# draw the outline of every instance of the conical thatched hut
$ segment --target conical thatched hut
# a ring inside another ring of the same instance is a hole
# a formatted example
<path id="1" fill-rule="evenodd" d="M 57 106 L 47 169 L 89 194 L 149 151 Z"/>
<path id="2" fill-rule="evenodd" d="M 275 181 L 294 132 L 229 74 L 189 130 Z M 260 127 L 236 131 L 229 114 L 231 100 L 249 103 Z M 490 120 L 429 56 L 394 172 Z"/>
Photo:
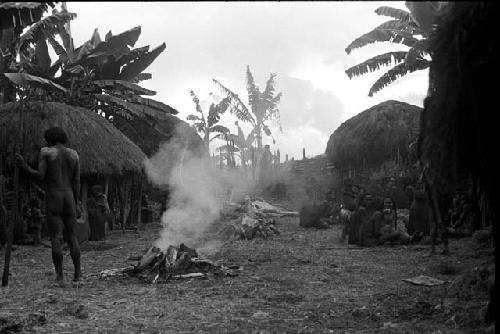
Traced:
<path id="1" fill-rule="evenodd" d="M 418 134 L 419 120 L 422 108 L 404 102 L 389 100 L 374 106 L 349 119 L 340 125 L 330 137 L 327 145 L 326 152 L 329 161 L 334 163 L 341 171 L 350 168 L 365 168 L 376 167 L 391 159 L 395 159 L 399 156 L 403 159 L 407 158 L 409 144 L 415 140 Z"/>
<path id="2" fill-rule="evenodd" d="M 102 183 L 103 179 L 109 180 L 110 176 L 123 180 L 142 173 L 143 163 L 146 157 L 139 147 L 105 119 L 92 111 L 80 107 L 72 106 L 56 102 L 29 101 L 24 103 L 14 102 L 0 105 L 0 162 L 4 162 L 2 168 L 8 176 L 13 166 L 13 159 L 17 143 L 23 156 L 28 163 L 35 167 L 37 161 L 40 148 L 46 145 L 44 138 L 44 131 L 53 126 L 58 126 L 64 129 L 68 137 L 67 146 L 76 150 L 80 158 L 82 187 L 81 192 L 82 201 L 85 205 L 89 186 L 97 182 Z M 119 199 L 121 215 L 126 217 L 129 198 L 124 195 L 123 199 Z M 79 233 L 81 241 L 86 240 L 85 234 L 88 233 L 88 221 L 85 228 Z M 34 183 L 24 184 L 24 193 L 28 192 Z M 21 107 L 22 109 L 22 131 L 20 131 Z"/>
<path id="3" fill-rule="evenodd" d="M 40 148 L 45 146 L 44 131 L 53 126 L 59 126 L 65 130 L 68 136 L 68 146 L 76 150 L 80 156 L 82 177 L 90 176 L 123 175 L 127 173 L 140 173 L 142 169 L 142 164 L 146 157 L 139 147 L 101 116 L 89 110 L 56 102 L 29 102 L 22 105 L 18 102 L 0 105 L 0 132 L 3 136 L 0 142 L 0 152 L 8 154 L 14 152 L 14 148 L 19 139 L 19 132 L 20 108 L 23 108 L 23 128 L 21 147 L 23 155 L 28 163 L 33 164 L 37 161 Z"/>
<path id="4" fill-rule="evenodd" d="M 185 143 L 186 148 L 195 154 L 201 155 L 207 153 L 205 147 L 201 138 L 193 128 L 186 122 L 173 115 L 167 114 L 162 116 L 166 119 L 157 120 L 154 127 L 156 131 L 151 131 L 151 126 L 139 119 L 131 120 L 116 119 L 113 124 L 142 149 L 145 154 L 150 157 L 156 153 L 161 144 L 170 140 L 175 137 Z"/>

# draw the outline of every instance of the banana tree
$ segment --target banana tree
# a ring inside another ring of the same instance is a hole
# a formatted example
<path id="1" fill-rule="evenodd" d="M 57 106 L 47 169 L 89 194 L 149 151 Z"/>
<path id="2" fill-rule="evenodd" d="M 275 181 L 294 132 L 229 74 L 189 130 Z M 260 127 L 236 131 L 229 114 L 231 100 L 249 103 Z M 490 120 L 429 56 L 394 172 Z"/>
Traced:
<path id="1" fill-rule="evenodd" d="M 278 106 L 282 93 L 275 94 L 275 80 L 276 74 L 272 73 L 266 83 L 265 89 L 261 92 L 259 88 L 255 83 L 253 76 L 248 65 L 246 73 L 247 81 L 248 102 L 249 108 L 244 104 L 236 94 L 218 81 L 213 79 L 214 82 L 230 101 L 230 112 L 236 116 L 241 121 L 251 123 L 257 144 L 257 148 L 259 152 L 262 150 L 262 132 L 268 136 L 273 136 L 267 123 L 273 119 L 279 120 L 280 116 Z"/>
<path id="2" fill-rule="evenodd" d="M 345 50 L 348 55 L 353 50 L 377 42 L 390 42 L 404 45 L 408 47 L 408 51 L 404 51 L 388 52 L 371 58 L 361 63 L 350 68 L 345 71 L 350 79 L 356 76 L 360 76 L 377 70 L 385 66 L 395 65 L 379 78 L 372 86 L 369 91 L 368 96 L 372 97 L 373 95 L 401 77 L 409 73 L 428 68 L 430 64 L 430 60 L 431 56 L 429 52 L 428 38 L 432 31 L 432 25 L 428 23 L 430 21 L 422 19 L 422 12 L 424 15 L 434 15 L 442 8 L 428 2 L 406 2 L 406 6 L 410 9 L 410 12 L 403 10 L 385 6 L 380 7 L 375 10 L 375 14 L 391 17 L 393 19 L 383 23 L 371 31 L 357 38 L 347 46 Z M 414 19 L 416 11 L 419 15 L 420 21 Z M 428 10 L 421 11 L 424 5 Z"/>
<path id="3" fill-rule="evenodd" d="M 193 90 L 191 90 L 190 94 L 195 105 L 197 114 L 189 114 L 186 119 L 193 122 L 192 126 L 197 132 L 201 134 L 204 143 L 208 152 L 210 143 L 212 140 L 217 138 L 222 139 L 225 134 L 229 133 L 229 129 L 227 127 L 217 124 L 220 119 L 220 115 L 228 109 L 230 101 L 228 96 L 217 103 L 211 103 L 208 114 L 206 117 L 201 107 L 199 99 Z M 215 137 L 210 135 L 215 134 Z"/>

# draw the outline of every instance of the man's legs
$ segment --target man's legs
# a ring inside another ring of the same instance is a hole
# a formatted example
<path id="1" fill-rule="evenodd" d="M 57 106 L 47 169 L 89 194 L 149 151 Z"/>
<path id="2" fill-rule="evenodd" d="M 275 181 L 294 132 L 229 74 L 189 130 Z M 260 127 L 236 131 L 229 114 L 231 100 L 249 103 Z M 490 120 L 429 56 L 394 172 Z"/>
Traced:
<path id="1" fill-rule="evenodd" d="M 64 216 L 64 223 L 67 233 L 68 242 L 70 247 L 70 255 L 72 259 L 74 267 L 74 276 L 73 280 L 78 281 L 81 277 L 80 251 L 78 240 L 75 231 L 76 218 L 74 215 Z"/>
<path id="2" fill-rule="evenodd" d="M 52 258 L 56 274 L 56 281 L 63 281 L 63 256 L 62 249 L 63 237 L 62 233 L 63 227 L 63 222 L 61 216 L 57 215 L 58 216 L 49 214 L 47 218 L 47 221 L 49 225 L 52 248 Z"/>

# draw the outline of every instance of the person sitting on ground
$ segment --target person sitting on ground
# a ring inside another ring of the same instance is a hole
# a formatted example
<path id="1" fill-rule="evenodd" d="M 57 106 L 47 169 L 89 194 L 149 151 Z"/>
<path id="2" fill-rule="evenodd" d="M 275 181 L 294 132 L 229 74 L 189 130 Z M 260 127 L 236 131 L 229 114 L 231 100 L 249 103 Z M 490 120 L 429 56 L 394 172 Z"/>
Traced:
<path id="1" fill-rule="evenodd" d="M 405 231 L 401 229 L 401 226 L 398 227 L 397 216 L 397 211 L 396 206 L 394 200 L 390 197 L 386 197 L 384 200 L 384 206 L 382 214 L 382 226 L 380 229 L 379 245 L 383 245 L 388 243 L 392 245 L 395 244 L 407 244 L 411 240 L 409 236 Z"/>
<path id="2" fill-rule="evenodd" d="M 466 196 L 462 195 L 457 199 L 455 198 L 453 202 L 453 207 L 454 209 L 450 215 L 451 226 L 448 229 L 448 233 L 450 237 L 460 238 L 465 237 L 470 237 L 474 231 L 474 226 L 477 219 L 474 208 L 474 205 L 468 201 Z M 460 202 L 460 204 L 456 205 L 455 202 Z"/>
<path id="3" fill-rule="evenodd" d="M 40 209 L 40 201 L 38 197 L 34 197 L 30 199 L 30 212 L 29 219 L 33 234 L 33 246 L 37 246 L 41 244 L 41 236 L 43 219 L 43 215 Z"/>
<path id="4" fill-rule="evenodd" d="M 342 242 L 346 239 L 344 238 L 349 235 L 350 223 L 353 212 L 357 209 L 357 205 L 355 195 L 350 186 L 346 189 L 344 189 L 342 196 L 342 201 L 340 213 L 340 220 L 343 227 L 342 233 L 340 241 Z"/>
<path id="5" fill-rule="evenodd" d="M 109 208 L 106 197 L 103 193 L 102 187 L 99 185 L 95 185 L 91 187 L 91 196 L 87 201 L 87 205 L 89 218 L 90 232 L 90 240 L 94 241 L 103 240 L 105 237 L 106 229 L 105 225 L 106 219 L 106 215 L 109 211 Z"/>
<path id="6" fill-rule="evenodd" d="M 360 218 L 360 224 L 358 234 L 358 245 L 362 247 L 367 247 L 374 246 L 378 243 L 378 239 L 380 235 L 380 230 L 382 215 L 380 211 L 375 210 L 373 203 L 373 199 L 371 194 L 367 194 L 363 200 L 363 213 Z"/>

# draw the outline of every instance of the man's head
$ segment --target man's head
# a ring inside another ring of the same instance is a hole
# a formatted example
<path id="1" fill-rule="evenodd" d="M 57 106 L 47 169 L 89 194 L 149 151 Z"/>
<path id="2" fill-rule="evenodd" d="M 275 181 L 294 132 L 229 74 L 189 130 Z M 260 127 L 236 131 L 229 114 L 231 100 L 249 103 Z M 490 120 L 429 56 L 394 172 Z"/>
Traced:
<path id="1" fill-rule="evenodd" d="M 44 136 L 48 146 L 53 146 L 59 143 L 62 144 L 66 144 L 67 140 L 67 136 L 65 132 L 62 128 L 58 127 L 52 127 L 48 129 L 45 132 Z"/>

